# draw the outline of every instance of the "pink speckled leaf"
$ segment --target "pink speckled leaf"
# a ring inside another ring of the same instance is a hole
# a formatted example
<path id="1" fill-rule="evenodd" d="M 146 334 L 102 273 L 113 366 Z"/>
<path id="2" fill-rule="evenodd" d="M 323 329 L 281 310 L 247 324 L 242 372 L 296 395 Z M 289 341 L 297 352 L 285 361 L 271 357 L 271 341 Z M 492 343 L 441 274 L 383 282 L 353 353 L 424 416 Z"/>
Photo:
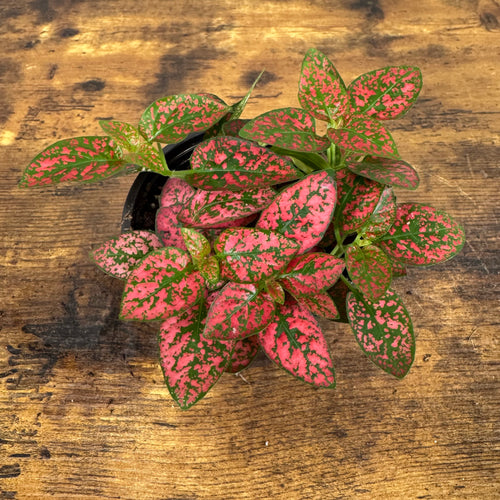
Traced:
<path id="1" fill-rule="evenodd" d="M 251 120 L 248 119 L 232 119 L 224 123 L 222 127 L 222 131 L 224 135 L 236 137 L 240 137 L 239 134 L 240 130 Z"/>
<path id="2" fill-rule="evenodd" d="M 340 128 L 329 128 L 328 135 L 331 140 L 340 147 L 348 152 L 394 158 L 399 159 L 399 155 L 394 141 L 389 131 L 376 120 L 362 116 L 354 115 Z"/>
<path id="3" fill-rule="evenodd" d="M 270 111 L 259 116 L 252 120 L 240 130 L 240 135 L 245 138 L 258 142 L 264 143 L 293 151 L 302 151 L 306 152 L 323 151 L 329 147 L 330 142 L 327 138 L 316 135 L 316 127 L 314 117 L 308 112 L 299 108 L 284 108 Z"/>
<path id="4" fill-rule="evenodd" d="M 108 241 L 92 252 L 93 260 L 100 269 L 114 277 L 121 279 L 126 279 L 134 267 L 149 253 L 154 250 L 161 248 L 162 245 L 158 237 L 152 232 L 144 230 L 138 230 L 125 233 L 116 238 Z"/>
<path id="5" fill-rule="evenodd" d="M 336 188 L 335 181 L 327 171 L 320 171 L 309 175 L 300 181 L 284 189 L 262 213 L 257 225 L 258 228 L 276 231 L 300 244 L 300 253 L 304 253 L 309 250 L 321 240 L 331 221 L 336 201 Z"/>
<path id="6" fill-rule="evenodd" d="M 33 187 L 70 181 L 85 182 L 92 182 L 104 179 L 122 172 L 128 166 L 120 150 L 116 147 L 111 137 L 87 136 L 62 140 L 55 143 L 46 148 L 34 158 L 26 169 L 19 184 L 20 187 Z"/>
<path id="7" fill-rule="evenodd" d="M 180 231 L 185 243 L 185 245 L 193 261 L 197 264 L 201 262 L 207 258 L 210 254 L 211 250 L 210 244 L 208 240 L 204 235 L 197 231 L 191 228 L 181 228 Z"/>
<path id="8" fill-rule="evenodd" d="M 166 384 L 173 398 L 181 409 L 187 409 L 204 397 L 208 391 L 212 388 L 229 364 L 234 342 L 203 338 L 202 332 L 204 325 L 206 310 L 204 305 L 197 304 L 193 307 L 178 315 L 169 317 L 162 323 L 159 334 L 160 361 Z"/>
<path id="9" fill-rule="evenodd" d="M 260 348 L 259 339 L 258 335 L 252 335 L 254 336 L 247 337 L 236 342 L 233 351 L 230 362 L 224 371 L 231 373 L 238 373 L 249 366 L 257 354 Z"/>
<path id="10" fill-rule="evenodd" d="M 129 275 L 123 295 L 121 307 L 121 319 L 150 321 L 149 320 L 165 319 L 169 316 L 178 314 L 189 308 L 199 301 L 204 289 L 203 279 L 198 271 L 192 269 L 191 260 L 187 252 L 173 247 L 166 247 L 148 254 L 134 269 Z"/>
<path id="11" fill-rule="evenodd" d="M 361 247 L 351 246 L 347 248 L 345 257 L 347 270 L 353 283 L 364 296 L 371 301 L 375 301 L 384 295 L 390 286 L 392 277 L 392 264 L 390 259 L 379 247 L 372 245 Z"/>
<path id="12" fill-rule="evenodd" d="M 221 263 L 221 274 L 223 278 L 239 283 L 257 283 L 280 272 L 297 252 L 299 247 L 297 243 L 273 231 L 251 228 L 233 228 L 224 230 L 215 242 L 214 249 Z"/>
<path id="13" fill-rule="evenodd" d="M 335 387 L 335 376 L 333 364 L 326 341 L 320 328 L 312 313 L 292 300 L 287 300 L 284 305 L 278 307 L 276 314 L 276 320 L 259 333 L 259 340 L 262 348 L 270 359 L 297 378 L 312 385 L 330 388 Z"/>
<path id="14" fill-rule="evenodd" d="M 156 232 L 159 236 L 164 246 L 170 246 L 179 248 L 185 250 L 187 249 L 184 240 L 180 231 L 182 226 L 178 219 L 178 213 L 182 209 L 182 205 L 173 205 L 175 206 L 160 207 L 157 212 L 155 222 L 156 228 Z"/>
<path id="15" fill-rule="evenodd" d="M 324 291 L 333 286 L 343 271 L 345 266 L 343 260 L 326 253 L 313 252 L 298 256 L 292 259 L 285 270 L 280 277 L 280 281 L 287 291 L 294 295 L 295 297 L 305 295 L 313 295 L 320 291 Z"/>
<path id="16" fill-rule="evenodd" d="M 202 276 L 206 280 L 208 288 L 216 287 L 220 284 L 220 268 L 219 263 L 216 257 L 211 255 L 198 263 L 199 270 Z"/>
<path id="17" fill-rule="evenodd" d="M 154 102 L 145 110 L 140 120 L 139 127 L 140 132 L 149 140 L 164 143 L 172 143 L 180 141 L 193 132 L 206 130 L 222 119 L 229 109 L 221 100 L 211 95 L 182 94 L 165 97 Z"/>
<path id="18" fill-rule="evenodd" d="M 239 191 L 278 184 L 295 180 L 303 176 L 294 166 L 290 159 L 276 154 L 250 141 L 234 137 L 223 136 L 207 140 L 199 144 L 191 156 L 191 170 L 185 173 L 185 177 L 193 185 L 204 190 L 224 190 Z"/>
<path id="19" fill-rule="evenodd" d="M 128 123 L 116 121 L 100 121 L 99 124 L 104 131 L 113 138 L 114 142 L 123 150 L 127 151 L 124 155 L 124 159 L 130 164 L 138 165 L 143 168 L 163 174 L 167 173 L 165 170 L 157 149 L 147 142 L 138 129 Z"/>
<path id="20" fill-rule="evenodd" d="M 344 235 L 357 231 L 369 218 L 376 208 L 384 189 L 383 185 L 352 173 L 346 169 L 336 172 L 338 201 L 335 213 L 334 219 L 339 226 Z"/>
<path id="21" fill-rule="evenodd" d="M 345 164 L 352 172 L 380 183 L 396 186 L 401 188 L 413 190 L 417 188 L 419 184 L 419 177 L 417 172 L 411 165 L 404 161 L 380 157 L 368 156 L 359 162 L 348 159 Z"/>
<path id="22" fill-rule="evenodd" d="M 403 264 L 412 265 L 430 265 L 445 261 L 451 258 L 459 252 L 465 243 L 465 235 L 462 226 L 446 213 L 432 207 L 416 204 L 407 203 L 398 205 L 395 222 L 388 232 L 377 241 L 377 245 L 381 247 L 390 257 Z"/>
<path id="23" fill-rule="evenodd" d="M 209 310 L 203 335 L 207 338 L 216 338 L 226 340 L 239 340 L 257 333 L 273 320 L 276 307 L 275 303 L 262 294 L 254 284 L 243 284 L 231 282 L 225 285 L 212 304 Z"/>
<path id="24" fill-rule="evenodd" d="M 166 181 L 162 189 L 160 197 L 160 207 L 165 207 L 169 206 L 186 204 L 191 198 L 195 194 L 196 190 L 184 180 L 179 178 L 170 177 Z"/>
<path id="25" fill-rule="evenodd" d="M 270 298 L 275 302 L 279 304 L 284 304 L 285 300 L 285 292 L 279 281 L 270 280 L 266 282 L 266 291 Z"/>
<path id="26" fill-rule="evenodd" d="M 307 295 L 294 296 L 299 304 L 307 308 L 312 313 L 330 320 L 335 320 L 339 318 L 339 314 L 333 300 L 329 294 L 325 292 L 317 292 L 313 294 Z"/>
<path id="27" fill-rule="evenodd" d="M 185 205 L 195 194 L 196 190 L 185 181 L 181 179 L 170 177 L 167 180 L 163 187 L 160 197 L 160 207 L 156 214 L 156 231 L 162 241 L 164 246 L 173 246 L 182 249 L 187 249 L 180 230 L 182 225 L 178 218 L 178 214 L 182 211 Z"/>
<path id="28" fill-rule="evenodd" d="M 385 234 L 390 228 L 395 221 L 397 208 L 395 195 L 391 187 L 386 186 L 383 191 L 377 204 L 373 212 L 358 231 L 365 239 L 373 240 Z"/>
<path id="29" fill-rule="evenodd" d="M 341 115 L 345 112 L 348 101 L 346 89 L 345 85 L 335 67 L 326 56 L 315 48 L 311 48 L 307 52 L 303 61 L 300 75 L 298 99 L 302 107 L 306 109 L 314 116 L 318 119 L 329 121 Z"/>
<path id="30" fill-rule="evenodd" d="M 357 112 L 365 114 L 380 120 L 394 119 L 403 115 L 415 103 L 422 86 L 422 76 L 420 71 L 417 67 L 407 66 L 400 66 L 396 67 L 387 67 L 371 71 L 357 78 L 349 85 L 348 92 L 352 109 Z"/>
<path id="31" fill-rule="evenodd" d="M 243 218 L 259 212 L 270 204 L 276 195 L 275 191 L 269 187 L 236 192 L 226 191 L 210 191 L 198 190 L 181 211 L 178 216 L 179 221 L 185 225 L 198 228 L 203 228 L 220 227 L 228 222 Z"/>
<path id="32" fill-rule="evenodd" d="M 393 260 L 392 261 L 392 274 L 393 278 L 402 277 L 406 276 L 407 275 L 407 271 L 406 267 L 402 264 Z"/>
<path id="33" fill-rule="evenodd" d="M 415 353 L 415 342 L 412 324 L 409 314 L 401 300 L 393 290 L 388 290 L 385 295 L 374 302 L 370 302 L 357 292 L 350 292 L 347 298 L 347 308 L 350 325 L 361 348 L 372 362 L 388 373 L 398 378 L 403 378 L 409 370 L 413 362 Z"/>

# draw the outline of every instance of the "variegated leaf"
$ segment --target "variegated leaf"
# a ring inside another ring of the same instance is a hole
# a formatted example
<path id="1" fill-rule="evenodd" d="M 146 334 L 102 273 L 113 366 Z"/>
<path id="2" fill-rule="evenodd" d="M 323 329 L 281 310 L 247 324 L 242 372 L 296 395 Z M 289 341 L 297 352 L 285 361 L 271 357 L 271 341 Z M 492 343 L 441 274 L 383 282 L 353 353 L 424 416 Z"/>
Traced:
<path id="1" fill-rule="evenodd" d="M 328 135 L 331 140 L 341 148 L 348 152 L 394 158 L 399 159 L 399 155 L 394 141 L 389 131 L 376 120 L 362 116 L 354 115 L 340 128 L 332 128 L 328 129 Z"/>
<path id="2" fill-rule="evenodd" d="M 292 300 L 287 300 L 284 305 L 278 307 L 275 320 L 259 333 L 260 344 L 264 351 L 270 359 L 297 378 L 312 385 L 330 388 L 335 387 L 335 376 L 334 369 L 326 341 L 320 328 L 312 313 Z"/>
<path id="3" fill-rule="evenodd" d="M 373 240 L 381 236 L 387 232 L 395 221 L 397 208 L 396 203 L 396 198 L 391 187 L 387 186 L 383 191 L 377 204 L 373 212 L 358 231 L 365 239 Z"/>
<path id="4" fill-rule="evenodd" d="M 154 250 L 163 247 L 157 235 L 151 231 L 139 230 L 122 234 L 118 237 L 108 241 L 92 252 L 93 260 L 100 269 L 114 277 L 121 279 L 126 279 L 132 270 L 146 255 Z"/>
<path id="5" fill-rule="evenodd" d="M 196 190 L 184 180 L 179 178 L 170 177 L 166 181 L 162 189 L 159 203 L 160 207 L 165 207 L 169 206 L 186 204 L 191 198 L 195 194 Z"/>
<path id="6" fill-rule="evenodd" d="M 237 192 L 225 191 L 210 191 L 198 190 L 180 212 L 177 218 L 185 225 L 198 228 L 204 228 L 219 227 L 231 221 L 243 218 L 256 213 L 267 207 L 272 201 L 276 194 L 272 188 L 266 187 Z"/>
<path id="7" fill-rule="evenodd" d="M 252 284 L 230 283 L 225 285 L 212 304 L 208 313 L 203 335 L 207 338 L 215 338 L 227 340 L 238 340 L 255 334 L 261 330 L 274 319 L 276 305 L 259 291 L 258 287 Z"/>
<path id="8" fill-rule="evenodd" d="M 238 373 L 249 366 L 257 354 L 260 347 L 258 334 L 236 341 L 233 351 L 230 362 L 224 371 L 231 373 Z"/>
<path id="9" fill-rule="evenodd" d="M 211 251 L 211 247 L 209 242 L 205 236 L 199 232 L 191 228 L 181 228 L 180 231 L 185 243 L 185 245 L 193 261 L 197 264 L 203 261 L 209 256 Z"/>
<path id="10" fill-rule="evenodd" d="M 187 248 L 181 233 L 181 224 L 178 220 L 178 214 L 182 209 L 182 205 L 175 205 L 171 206 L 161 207 L 157 210 L 155 221 L 156 232 L 159 236 L 164 246 L 171 246 L 186 250 Z"/>
<path id="11" fill-rule="evenodd" d="M 299 245 L 292 240 L 287 238 L 276 232 L 253 228 L 235 228 L 224 230 L 214 244 L 214 250 L 221 263 L 221 274 L 223 278 L 239 283 L 257 283 L 278 274 L 298 251 Z"/>
<path id="12" fill-rule="evenodd" d="M 402 379 L 407 373 L 413 363 L 415 352 L 415 341 L 411 319 L 404 305 L 398 295 L 392 290 L 388 290 L 385 295 L 374 302 L 370 302 L 359 293 L 350 292 L 347 299 L 347 308 L 350 325 L 361 348 L 372 362 L 388 373 Z"/>
<path id="13" fill-rule="evenodd" d="M 338 279 L 345 267 L 344 261 L 329 254 L 313 252 L 295 257 L 290 262 L 284 272 L 280 277 L 280 281 L 288 292 L 292 294 L 296 297 L 304 295 L 312 295 L 325 290 L 333 286 Z"/>
<path id="14" fill-rule="evenodd" d="M 330 142 L 327 138 L 316 135 L 316 127 L 314 117 L 308 112 L 299 108 L 284 108 L 267 112 L 255 118 L 245 125 L 240 131 L 240 135 L 244 138 L 293 151 L 302 151 L 306 152 L 323 151 L 329 147 Z"/>
<path id="15" fill-rule="evenodd" d="M 203 280 L 199 272 L 190 270 L 191 261 L 187 252 L 173 247 L 166 247 L 148 254 L 134 269 L 129 275 L 123 295 L 121 307 L 121 319 L 149 321 L 153 320 L 164 319 L 171 315 L 176 315 L 186 310 L 199 301 L 204 289 Z"/>
<path id="16" fill-rule="evenodd" d="M 345 258 L 347 270 L 352 281 L 361 293 L 368 299 L 373 302 L 383 296 L 390 287 L 392 276 L 392 264 L 388 256 L 379 248 L 373 245 L 361 247 L 351 246 L 347 248 Z"/>
<path id="17" fill-rule="evenodd" d="M 180 141 L 193 132 L 207 130 L 221 119 L 230 109 L 219 99 L 211 95 L 181 94 L 164 97 L 154 102 L 145 110 L 140 120 L 139 127 L 140 132 L 150 141 L 155 141 L 163 143 L 172 143 Z"/>
<path id="18" fill-rule="evenodd" d="M 315 48 L 311 48 L 307 52 L 303 61 L 300 75 L 298 99 L 302 107 L 306 109 L 314 116 L 318 119 L 329 121 L 341 115 L 345 112 L 348 101 L 346 89 L 345 85 L 338 72 L 334 66 L 326 56 Z"/>
<path id="19" fill-rule="evenodd" d="M 251 120 L 248 119 L 232 119 L 222 124 L 222 132 L 227 136 L 240 137 L 239 133 L 242 128 Z"/>
<path id="20" fill-rule="evenodd" d="M 352 173 L 345 168 L 336 172 L 338 202 L 334 218 L 344 235 L 357 231 L 369 218 L 376 208 L 384 189 L 383 185 Z"/>
<path id="21" fill-rule="evenodd" d="M 407 189 L 413 190 L 417 188 L 419 184 L 419 177 L 417 172 L 411 165 L 404 161 L 395 159 L 371 156 L 367 156 L 361 161 L 355 161 L 348 159 L 346 161 L 346 166 L 354 173 L 361 176 L 366 177 L 380 183 Z"/>
<path id="22" fill-rule="evenodd" d="M 161 325 L 159 337 L 160 360 L 166 384 L 173 398 L 181 409 L 187 409 L 204 397 L 208 391 L 212 388 L 229 364 L 233 347 L 233 342 L 204 338 L 201 333 L 203 329 L 206 311 L 205 307 L 201 304 L 197 304 L 181 314 L 168 317 Z"/>
<path id="23" fill-rule="evenodd" d="M 199 144 L 191 156 L 191 170 L 185 174 L 187 180 L 196 187 L 207 190 L 224 190 L 239 191 L 278 184 L 295 180 L 303 176 L 294 166 L 290 159 L 280 156 L 250 141 L 234 137 L 223 136 L 207 140 Z"/>
<path id="24" fill-rule="evenodd" d="M 278 232 L 300 244 L 300 253 L 304 253 L 309 250 L 321 240 L 332 218 L 336 200 L 336 188 L 335 181 L 327 171 L 320 171 L 309 175 L 300 181 L 284 189 L 262 213 L 256 227 L 263 229 L 268 229 Z"/>
<path id="25" fill-rule="evenodd" d="M 26 169 L 19 184 L 20 187 L 33 187 L 70 181 L 85 182 L 92 182 L 104 179 L 124 171 L 127 165 L 119 149 L 117 149 L 111 137 L 87 136 L 73 138 L 59 141 L 46 148 L 34 158 Z"/>
<path id="26" fill-rule="evenodd" d="M 392 265 L 392 274 L 393 278 L 402 277 L 407 275 L 407 271 L 406 267 L 402 264 L 396 261 L 393 260 L 391 261 Z"/>
<path id="27" fill-rule="evenodd" d="M 182 225 L 178 218 L 178 214 L 182 211 L 185 205 L 194 195 L 196 191 L 185 180 L 169 177 L 164 185 L 160 197 L 160 207 L 156 214 L 155 228 L 162 241 L 164 246 L 173 246 L 182 249 L 187 249 L 180 230 Z"/>
<path id="28" fill-rule="evenodd" d="M 407 203 L 398 205 L 395 222 L 388 232 L 377 241 L 377 245 L 381 247 L 390 257 L 403 264 L 412 265 L 430 265 L 445 261 L 451 258 L 459 252 L 465 243 L 465 235 L 462 226 L 446 213 L 432 207 L 416 204 Z"/>
<path id="29" fill-rule="evenodd" d="M 281 284 L 277 281 L 271 280 L 266 283 L 266 291 L 269 296 L 272 300 L 278 304 L 284 304 L 285 300 L 285 292 Z"/>
<path id="30" fill-rule="evenodd" d="M 122 149 L 128 151 L 124 155 L 124 159 L 130 164 L 134 164 L 149 170 L 157 172 L 164 175 L 167 173 L 160 157 L 157 149 L 147 142 L 138 129 L 127 123 L 116 121 L 100 121 L 100 126 L 107 134 L 111 136 L 116 144 Z"/>
<path id="31" fill-rule="evenodd" d="M 415 102 L 422 87 L 422 78 L 420 70 L 416 67 L 408 66 L 399 66 L 395 67 L 387 67 L 371 71 L 357 78 L 349 85 L 348 92 L 352 109 L 357 112 L 365 114 L 380 120 L 394 119 L 403 115 Z"/>
<path id="32" fill-rule="evenodd" d="M 217 287 L 220 282 L 220 268 L 219 263 L 216 257 L 212 255 L 210 255 L 198 264 L 199 270 L 202 276 L 206 281 L 208 287 Z"/>
<path id="33" fill-rule="evenodd" d="M 294 296 L 299 304 L 305 307 L 314 314 L 330 320 L 335 320 L 339 318 L 339 314 L 333 300 L 329 294 L 325 292 L 316 292 L 315 294 Z"/>

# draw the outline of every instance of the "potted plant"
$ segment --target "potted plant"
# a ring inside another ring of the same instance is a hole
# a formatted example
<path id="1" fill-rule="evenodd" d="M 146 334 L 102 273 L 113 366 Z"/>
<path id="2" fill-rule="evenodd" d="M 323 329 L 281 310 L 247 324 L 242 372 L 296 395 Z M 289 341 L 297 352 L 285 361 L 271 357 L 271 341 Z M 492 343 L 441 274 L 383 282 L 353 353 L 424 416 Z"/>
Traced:
<path id="1" fill-rule="evenodd" d="M 158 322 L 161 366 L 171 395 L 183 410 L 201 399 L 225 371 L 237 372 L 247 367 L 261 348 L 273 362 L 304 382 L 329 389 L 335 386 L 334 366 L 316 316 L 348 322 L 361 349 L 373 363 L 397 378 L 405 377 L 414 359 L 415 343 L 411 319 L 400 297 L 391 287 L 391 281 L 405 274 L 408 266 L 430 266 L 453 257 L 464 244 L 463 228 L 443 211 L 415 203 L 396 204 L 394 188 L 415 190 L 420 182 L 415 168 L 402 160 L 384 121 L 401 117 L 414 104 L 422 85 L 420 69 L 410 66 L 385 67 L 362 75 L 346 86 L 328 57 L 312 48 L 305 55 L 300 74 L 298 98 L 301 106 L 272 110 L 247 121 L 239 118 L 252 90 L 238 103 L 229 105 L 213 94 L 172 95 L 155 101 L 144 112 L 137 127 L 117 120 L 99 122 L 107 136 L 79 137 L 56 142 L 32 159 L 19 185 L 31 187 L 68 181 L 95 182 L 114 175 L 146 171 L 155 173 L 159 183 L 155 226 L 133 227 L 93 251 L 92 258 L 103 271 L 125 281 L 120 319 Z M 179 167 L 160 146 L 174 143 L 185 164 L 189 158 L 190 168 Z M 324 125 L 322 133 L 316 130 L 316 119 Z"/>

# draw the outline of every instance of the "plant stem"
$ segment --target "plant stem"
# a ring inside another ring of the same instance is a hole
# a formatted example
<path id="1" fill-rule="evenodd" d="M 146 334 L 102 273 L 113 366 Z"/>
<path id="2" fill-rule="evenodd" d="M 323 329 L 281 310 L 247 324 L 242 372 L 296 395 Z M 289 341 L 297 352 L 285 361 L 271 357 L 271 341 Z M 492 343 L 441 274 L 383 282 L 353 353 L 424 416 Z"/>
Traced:
<path id="1" fill-rule="evenodd" d="M 357 290 L 349 281 L 345 276 L 341 275 L 340 277 L 341 279 L 344 283 L 348 287 L 350 291 L 355 292 L 357 292 Z"/>
<path id="2" fill-rule="evenodd" d="M 165 156 L 164 155 L 163 150 L 160 143 L 157 143 L 157 146 L 164 171 L 165 171 L 165 175 L 168 175 L 169 172 L 171 172 L 166 162 Z"/>

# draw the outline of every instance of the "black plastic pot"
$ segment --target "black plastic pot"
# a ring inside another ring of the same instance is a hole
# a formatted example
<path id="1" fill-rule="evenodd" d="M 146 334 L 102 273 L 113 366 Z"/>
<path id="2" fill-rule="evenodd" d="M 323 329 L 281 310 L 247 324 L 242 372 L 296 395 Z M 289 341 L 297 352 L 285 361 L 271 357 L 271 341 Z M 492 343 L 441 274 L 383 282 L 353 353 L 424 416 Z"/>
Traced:
<path id="1" fill-rule="evenodd" d="M 131 187 L 125 201 L 122 217 L 121 230 L 125 232 L 132 230 L 155 230 L 155 223 L 156 213 L 159 207 L 159 198 L 167 177 L 157 173 L 151 172 L 141 172 L 137 177 Z M 203 140 L 203 133 L 196 133 L 191 135 L 179 143 L 165 146 L 163 151 L 167 164 L 171 170 L 185 170 L 190 168 L 189 160 L 195 147 Z"/>

